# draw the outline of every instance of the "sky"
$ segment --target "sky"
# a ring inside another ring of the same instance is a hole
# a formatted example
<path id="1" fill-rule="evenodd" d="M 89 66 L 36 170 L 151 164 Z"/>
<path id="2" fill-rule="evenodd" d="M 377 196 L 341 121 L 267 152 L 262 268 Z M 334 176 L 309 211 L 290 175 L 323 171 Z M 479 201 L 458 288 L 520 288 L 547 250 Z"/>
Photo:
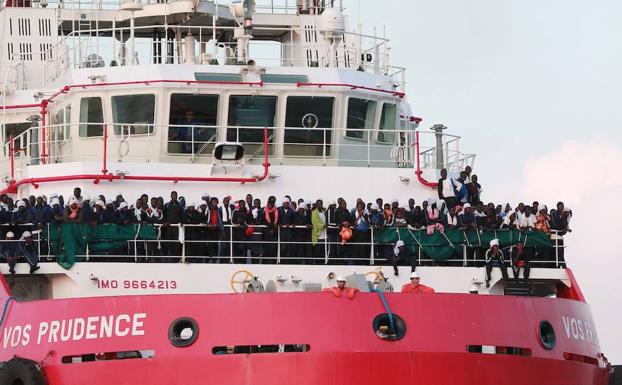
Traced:
<path id="1" fill-rule="evenodd" d="M 462 136 L 461 149 L 478 154 L 474 168 L 484 188 L 483 200 L 499 202 L 540 201 L 551 207 L 560 199 L 573 210 L 572 233 L 566 237 L 568 261 L 592 309 L 603 352 L 613 363 L 622 364 L 622 328 L 619 321 L 622 314 L 622 282 L 618 277 L 622 264 L 617 226 L 619 215 L 614 209 L 622 198 L 622 97 L 622 2 L 617 0 L 395 0 L 380 2 L 368 0 L 343 0 L 352 21 L 357 24 L 360 16 L 364 32 L 372 32 L 374 25 L 392 40 L 392 65 L 407 67 L 407 94 L 416 116 L 424 118 L 421 126 L 424 130 L 436 123 L 442 123 L 449 127 L 449 132 Z"/>

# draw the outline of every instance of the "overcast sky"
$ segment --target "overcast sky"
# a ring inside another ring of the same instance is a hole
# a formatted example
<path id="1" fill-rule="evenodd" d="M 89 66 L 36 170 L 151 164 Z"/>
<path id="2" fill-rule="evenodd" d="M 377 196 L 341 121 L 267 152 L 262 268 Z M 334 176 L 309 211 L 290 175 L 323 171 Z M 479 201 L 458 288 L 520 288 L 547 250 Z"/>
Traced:
<path id="1" fill-rule="evenodd" d="M 453 133 L 463 136 L 462 150 L 478 153 L 475 170 L 485 190 L 484 200 L 498 202 L 543 201 L 550 205 L 561 199 L 574 210 L 573 233 L 567 237 L 569 262 L 593 310 L 603 352 L 615 363 L 622 364 L 622 328 L 619 323 L 622 312 L 622 284 L 619 275 L 622 271 L 622 254 L 618 243 L 620 230 L 612 228 L 620 216 L 616 209 L 622 202 L 622 56 L 622 0 L 393 0 L 380 2 L 368 0 L 344 0 L 354 23 L 358 22 L 359 9 L 365 31 L 370 32 L 375 24 L 381 30 L 386 24 L 387 36 L 392 39 L 392 64 L 408 67 L 408 95 L 416 115 L 423 117 L 423 128 L 439 123 L 447 125 Z"/>

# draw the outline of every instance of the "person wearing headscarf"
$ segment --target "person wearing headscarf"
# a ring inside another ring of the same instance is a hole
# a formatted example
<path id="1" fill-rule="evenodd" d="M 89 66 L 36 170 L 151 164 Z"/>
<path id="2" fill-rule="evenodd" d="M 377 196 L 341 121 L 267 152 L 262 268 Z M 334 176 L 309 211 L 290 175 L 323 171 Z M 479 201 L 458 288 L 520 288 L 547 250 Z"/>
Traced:
<path id="1" fill-rule="evenodd" d="M 543 232 L 549 234 L 550 232 L 550 226 L 549 224 L 551 219 L 548 214 L 547 207 L 541 203 L 538 207 L 539 210 L 536 216 L 535 229 Z"/>
<path id="2" fill-rule="evenodd" d="M 437 203 L 436 199 L 430 198 L 428 201 L 428 206 L 426 210 L 427 230 L 427 234 L 432 235 L 436 229 L 441 233 L 444 233 L 443 219 L 440 213 L 440 211 L 437 207 Z"/>
<path id="3" fill-rule="evenodd" d="M 13 213 L 11 221 L 12 225 L 18 225 L 32 223 L 31 218 L 30 212 L 27 207 L 26 202 L 19 200 L 16 205 L 16 209 Z"/>
<path id="4" fill-rule="evenodd" d="M 68 204 L 64 211 L 63 218 L 63 222 L 68 223 L 82 223 L 82 210 L 78 201 L 73 195 L 69 200 Z"/>
<path id="5" fill-rule="evenodd" d="M 25 258 L 30 267 L 30 275 L 37 271 L 40 267 L 38 266 L 39 258 L 37 247 L 35 243 L 32 238 L 32 234 L 28 231 L 24 231 L 20 237 L 19 246 L 19 254 Z"/>
<path id="6" fill-rule="evenodd" d="M 500 227 L 502 229 L 507 229 L 511 230 L 515 229 L 519 229 L 520 226 L 516 217 L 516 214 L 513 210 L 509 210 L 503 220 Z"/>
<path id="7" fill-rule="evenodd" d="M 19 257 L 19 246 L 15 239 L 14 233 L 10 231 L 6 233 L 4 241 L 0 241 L 0 259 L 4 260 L 8 263 L 9 267 L 9 271 L 12 275 L 16 273 L 15 268 L 17 261 Z"/>
<path id="8" fill-rule="evenodd" d="M 490 248 L 486 251 L 485 256 L 486 282 L 486 287 L 489 288 L 490 287 L 491 275 L 492 269 L 497 266 L 501 271 L 504 281 L 508 279 L 507 267 L 508 267 L 504 257 L 503 251 L 499 247 L 499 239 L 494 239 L 490 241 Z"/>
<path id="9" fill-rule="evenodd" d="M 398 240 L 395 245 L 390 256 L 389 262 L 392 264 L 394 271 L 394 275 L 397 276 L 399 275 L 398 265 L 405 263 L 411 266 L 411 273 L 415 271 L 416 267 L 416 256 L 405 244 L 404 240 Z"/>

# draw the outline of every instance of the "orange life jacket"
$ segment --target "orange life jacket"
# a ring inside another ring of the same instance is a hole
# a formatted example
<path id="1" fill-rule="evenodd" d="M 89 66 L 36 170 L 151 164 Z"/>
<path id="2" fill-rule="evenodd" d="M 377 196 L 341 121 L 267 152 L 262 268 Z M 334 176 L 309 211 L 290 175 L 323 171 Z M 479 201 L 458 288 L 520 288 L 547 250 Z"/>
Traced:
<path id="1" fill-rule="evenodd" d="M 414 285 L 410 283 L 406 283 L 408 284 L 403 285 L 401 291 L 403 293 L 423 294 L 428 293 L 435 293 L 434 289 L 425 285 L 420 284 Z"/>

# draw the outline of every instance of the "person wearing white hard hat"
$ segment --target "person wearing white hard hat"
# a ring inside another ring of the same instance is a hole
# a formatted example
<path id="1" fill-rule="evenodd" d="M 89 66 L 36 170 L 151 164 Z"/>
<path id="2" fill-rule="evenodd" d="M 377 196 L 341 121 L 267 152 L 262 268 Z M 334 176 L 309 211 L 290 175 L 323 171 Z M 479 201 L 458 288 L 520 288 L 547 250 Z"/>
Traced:
<path id="1" fill-rule="evenodd" d="M 503 251 L 499 248 L 499 239 L 494 239 L 489 242 L 490 248 L 486 252 L 485 256 L 486 276 L 486 287 L 490 288 L 491 274 L 493 268 L 496 267 L 500 268 L 504 280 L 508 279 L 507 267 L 508 267 L 505 261 Z"/>
<path id="2" fill-rule="evenodd" d="M 40 267 L 38 266 L 39 258 L 37 247 L 35 243 L 32 238 L 32 234 L 28 231 L 24 231 L 20 238 L 19 247 L 19 254 L 25 258 L 30 267 L 30 275 L 37 271 Z"/>
<path id="3" fill-rule="evenodd" d="M 420 275 L 416 272 L 412 272 L 410 276 L 410 282 L 402 286 L 401 291 L 402 293 L 421 294 L 428 294 L 435 293 L 434 289 L 428 286 L 424 285 L 420 283 Z"/>
<path id="4" fill-rule="evenodd" d="M 341 297 L 345 295 L 348 299 L 353 299 L 354 297 L 359 291 L 358 289 L 351 287 L 346 286 L 346 278 L 342 275 L 340 275 L 335 278 L 336 283 L 336 287 L 326 288 L 322 290 L 326 292 L 331 292 L 337 297 Z"/>
<path id="5" fill-rule="evenodd" d="M 15 240 L 15 236 L 13 232 L 10 231 L 6 233 L 4 241 L 0 242 L 0 258 L 4 259 L 9 265 L 9 271 L 11 274 L 15 274 L 15 266 L 19 257 L 19 248 L 18 244 Z"/>

